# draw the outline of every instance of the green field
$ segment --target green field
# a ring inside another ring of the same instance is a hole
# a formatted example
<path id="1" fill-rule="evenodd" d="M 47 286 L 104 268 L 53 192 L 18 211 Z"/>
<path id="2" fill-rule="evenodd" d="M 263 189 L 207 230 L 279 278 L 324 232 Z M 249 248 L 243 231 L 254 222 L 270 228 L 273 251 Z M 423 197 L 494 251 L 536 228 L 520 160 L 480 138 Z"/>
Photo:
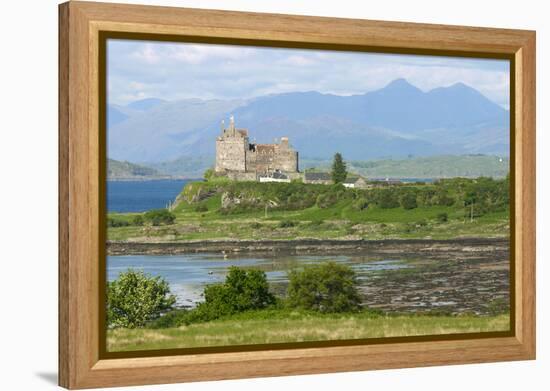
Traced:
<path id="1" fill-rule="evenodd" d="M 123 351 L 218 346 L 313 341 L 373 338 L 399 336 L 409 336 L 500 331 L 509 330 L 509 316 L 501 315 L 488 317 L 470 316 L 449 316 L 405 315 L 389 316 L 376 314 L 366 311 L 350 314 L 327 314 L 290 310 L 259 310 L 246 312 L 204 323 L 198 323 L 175 328 L 157 329 L 142 328 L 134 329 L 116 329 L 108 331 L 107 340 L 108 351 Z"/>
<path id="2" fill-rule="evenodd" d="M 450 181 L 446 184 L 420 184 L 404 185 L 391 188 L 366 190 L 337 188 L 325 185 L 310 185 L 299 183 L 271 183 L 214 181 L 210 182 L 194 182 L 186 186 L 172 211 L 175 216 L 175 223 L 168 225 L 133 225 L 132 221 L 136 214 L 108 214 L 110 220 L 123 223 L 108 228 L 108 239 L 115 241 L 172 241 L 230 239 L 298 239 L 302 238 L 335 239 L 380 239 L 421 238 L 444 239 L 466 237 L 507 237 L 509 233 L 509 213 L 507 196 L 502 189 L 507 192 L 506 181 L 485 179 L 487 183 L 465 179 Z M 403 207 L 403 196 L 410 192 L 415 199 L 413 207 Z"/>

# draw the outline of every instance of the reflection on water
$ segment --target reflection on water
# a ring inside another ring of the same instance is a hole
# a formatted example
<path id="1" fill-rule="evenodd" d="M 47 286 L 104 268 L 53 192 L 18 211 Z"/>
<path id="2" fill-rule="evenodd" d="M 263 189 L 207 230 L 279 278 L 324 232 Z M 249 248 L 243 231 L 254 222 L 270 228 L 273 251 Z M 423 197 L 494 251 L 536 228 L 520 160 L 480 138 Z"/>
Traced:
<path id="1" fill-rule="evenodd" d="M 107 261 L 107 277 L 109 281 L 116 279 L 119 274 L 130 268 L 141 270 L 154 276 L 161 276 L 169 283 L 172 293 L 177 295 L 177 306 L 193 306 L 202 299 L 201 295 L 205 286 L 210 284 L 223 282 L 230 266 L 259 268 L 265 272 L 269 281 L 273 285 L 284 285 L 287 281 L 287 272 L 302 265 L 331 261 L 349 265 L 354 269 L 358 276 L 359 283 L 364 282 L 372 271 L 406 268 L 410 266 L 402 260 L 376 258 L 364 255 L 337 256 L 311 255 L 263 255 L 259 256 L 241 255 L 229 255 L 208 253 L 198 254 L 162 255 L 142 255 L 108 256 Z"/>

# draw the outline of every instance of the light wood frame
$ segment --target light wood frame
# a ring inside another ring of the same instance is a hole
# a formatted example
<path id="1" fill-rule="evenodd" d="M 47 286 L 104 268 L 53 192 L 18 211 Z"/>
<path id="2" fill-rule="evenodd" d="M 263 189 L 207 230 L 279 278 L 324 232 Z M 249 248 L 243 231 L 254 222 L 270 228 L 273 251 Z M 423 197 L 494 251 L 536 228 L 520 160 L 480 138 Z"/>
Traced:
<path id="1" fill-rule="evenodd" d="M 59 5 L 59 384 L 70 389 L 301 374 L 531 359 L 535 358 L 535 33 L 531 31 L 297 16 L 114 4 L 79 2 L 71 2 Z M 267 45 L 285 44 L 294 47 L 348 47 L 355 50 L 425 54 L 452 54 L 462 56 L 511 58 L 512 104 L 513 152 L 511 156 L 514 204 L 511 209 L 511 217 L 515 222 L 511 236 L 513 295 L 511 299 L 513 319 L 511 336 L 487 338 L 424 341 L 292 349 L 265 350 L 250 352 L 211 353 L 169 356 L 103 359 L 99 353 L 99 305 L 99 258 L 101 254 L 101 175 L 105 162 L 101 161 L 100 125 L 98 92 L 99 36 L 103 31 L 184 36 L 200 39 L 231 39 Z"/>

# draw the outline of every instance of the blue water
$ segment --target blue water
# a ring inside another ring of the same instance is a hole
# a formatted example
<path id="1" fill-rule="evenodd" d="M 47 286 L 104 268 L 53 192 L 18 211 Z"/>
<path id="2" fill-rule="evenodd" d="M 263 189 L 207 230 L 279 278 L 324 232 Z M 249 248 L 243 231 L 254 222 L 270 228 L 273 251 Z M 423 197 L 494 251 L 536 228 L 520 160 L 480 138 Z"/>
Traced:
<path id="1" fill-rule="evenodd" d="M 357 274 L 359 283 L 363 284 L 372 272 L 380 270 L 400 269 L 410 267 L 404 260 L 382 259 L 364 255 L 339 256 L 315 255 L 271 255 L 259 256 L 231 254 L 227 256 L 219 253 L 199 253 L 195 254 L 163 255 L 141 255 L 107 256 L 107 280 L 111 281 L 117 278 L 120 273 L 130 269 L 139 270 L 154 276 L 161 276 L 169 283 L 171 292 L 177 296 L 177 306 L 194 306 L 203 299 L 201 295 L 206 285 L 223 282 L 230 266 L 247 267 L 253 267 L 265 271 L 269 283 L 287 283 L 287 272 L 291 269 L 302 265 L 330 261 L 346 264 L 353 268 Z"/>
<path id="2" fill-rule="evenodd" d="M 169 202 L 173 202 L 177 195 L 180 193 L 184 186 L 189 180 L 154 180 L 150 181 L 107 181 L 107 210 L 110 212 L 141 212 L 158 208 L 165 208 Z"/>

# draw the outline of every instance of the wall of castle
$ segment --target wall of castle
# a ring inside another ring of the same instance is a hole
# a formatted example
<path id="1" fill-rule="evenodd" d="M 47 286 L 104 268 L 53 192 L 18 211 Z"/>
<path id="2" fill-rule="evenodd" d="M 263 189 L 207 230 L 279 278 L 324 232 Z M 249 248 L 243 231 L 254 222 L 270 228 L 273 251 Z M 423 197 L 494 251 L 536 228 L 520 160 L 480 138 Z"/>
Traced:
<path id="1" fill-rule="evenodd" d="M 246 171 L 246 150 L 248 147 L 248 143 L 245 138 L 225 138 L 216 140 L 216 165 L 215 172 L 234 171 Z"/>
<path id="2" fill-rule="evenodd" d="M 238 172 L 232 171 L 234 172 L 227 172 L 226 174 L 227 178 L 228 178 L 235 181 L 255 181 L 258 179 L 256 173 L 254 172 Z"/>
<path id="3" fill-rule="evenodd" d="M 299 171 L 298 162 L 298 152 L 290 149 L 284 149 L 280 148 L 275 152 L 274 163 L 275 166 L 282 171 L 287 172 L 295 172 Z"/>
<path id="4" fill-rule="evenodd" d="M 278 169 L 275 159 L 275 155 L 273 152 L 273 148 L 269 149 L 271 150 L 265 151 L 259 151 L 254 153 L 256 162 L 256 172 L 261 173 L 265 173 L 272 172 L 276 169 Z"/>
<path id="5" fill-rule="evenodd" d="M 250 150 L 251 149 L 247 149 L 246 154 L 246 167 L 247 171 L 254 172 L 254 174 L 257 170 L 256 161 L 256 154 L 255 152 Z"/>

